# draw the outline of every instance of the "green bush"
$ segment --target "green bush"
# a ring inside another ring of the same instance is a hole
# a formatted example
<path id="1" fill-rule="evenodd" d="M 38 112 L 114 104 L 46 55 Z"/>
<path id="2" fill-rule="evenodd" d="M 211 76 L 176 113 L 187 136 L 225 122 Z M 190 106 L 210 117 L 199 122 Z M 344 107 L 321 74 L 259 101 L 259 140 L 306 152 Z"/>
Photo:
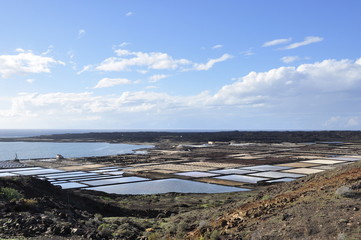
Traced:
<path id="1" fill-rule="evenodd" d="M 0 196 L 5 199 L 10 201 L 11 200 L 18 200 L 24 197 L 20 192 L 15 189 L 6 187 L 2 188 L 0 188 Z"/>
<path id="2" fill-rule="evenodd" d="M 220 239 L 219 235 L 220 235 L 218 231 L 216 230 L 212 232 L 210 236 L 210 240 L 219 240 Z"/>

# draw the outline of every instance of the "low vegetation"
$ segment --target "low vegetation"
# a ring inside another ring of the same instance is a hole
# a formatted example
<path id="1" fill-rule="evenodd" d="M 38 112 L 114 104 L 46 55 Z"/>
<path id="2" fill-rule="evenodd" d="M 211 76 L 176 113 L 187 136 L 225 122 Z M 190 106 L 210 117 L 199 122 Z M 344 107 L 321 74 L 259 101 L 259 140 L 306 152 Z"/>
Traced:
<path id="1" fill-rule="evenodd" d="M 17 200 L 23 197 L 24 196 L 15 189 L 7 187 L 3 187 L 1 188 L 0 189 L 0 198 L 3 198 L 9 201 L 16 200 Z"/>

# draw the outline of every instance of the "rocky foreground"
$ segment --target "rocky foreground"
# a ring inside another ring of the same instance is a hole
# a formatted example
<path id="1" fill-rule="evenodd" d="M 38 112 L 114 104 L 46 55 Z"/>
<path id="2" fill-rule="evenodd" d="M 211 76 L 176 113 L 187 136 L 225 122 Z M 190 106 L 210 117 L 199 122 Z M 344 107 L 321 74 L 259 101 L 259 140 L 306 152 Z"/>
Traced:
<path id="1" fill-rule="evenodd" d="M 245 193 L 213 194 L 172 194 L 137 196 L 125 196 L 102 194 L 94 192 L 62 190 L 45 181 L 28 177 L 0 178 L 0 238 L 33 239 L 359 239 L 361 232 L 361 161 L 297 180 L 293 182 L 261 187 L 256 191 Z"/>

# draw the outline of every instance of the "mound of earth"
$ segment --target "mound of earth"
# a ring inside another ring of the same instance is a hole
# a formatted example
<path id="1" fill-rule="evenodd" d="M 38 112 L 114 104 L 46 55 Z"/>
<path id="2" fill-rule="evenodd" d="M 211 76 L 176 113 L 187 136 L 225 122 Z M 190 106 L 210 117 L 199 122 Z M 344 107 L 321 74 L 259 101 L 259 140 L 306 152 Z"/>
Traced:
<path id="1" fill-rule="evenodd" d="M 109 201 L 96 200 L 96 193 L 90 194 L 83 194 L 79 191 L 62 190 L 60 187 L 53 186 L 49 182 L 30 177 L 10 177 L 8 178 L 0 178 L 0 238 L 5 238 L 20 237 L 42 239 L 59 239 L 63 237 L 66 239 L 108 239 L 113 238 L 112 234 L 103 229 L 104 224 L 103 217 L 129 217 L 156 216 L 160 211 L 126 209 L 109 203 Z M 136 239 L 130 235 L 136 236 L 144 230 L 134 224 L 138 228 L 135 234 L 129 231 L 125 234 L 120 233 L 116 236 L 122 239 Z M 130 221 L 122 221 L 127 225 Z"/>

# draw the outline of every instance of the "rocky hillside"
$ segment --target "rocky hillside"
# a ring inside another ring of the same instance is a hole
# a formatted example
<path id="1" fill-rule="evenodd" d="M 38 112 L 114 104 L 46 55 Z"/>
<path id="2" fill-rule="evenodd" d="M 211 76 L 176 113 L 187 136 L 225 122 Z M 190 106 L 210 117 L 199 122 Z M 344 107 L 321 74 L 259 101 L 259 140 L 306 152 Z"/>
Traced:
<path id="1" fill-rule="evenodd" d="M 315 175 L 289 183 L 275 185 L 268 187 L 259 193 L 252 199 L 241 205 L 234 208 L 228 206 L 224 209 L 225 213 L 219 218 L 212 221 L 211 226 L 205 229 L 199 228 L 188 234 L 188 238 L 193 239 L 199 239 L 205 236 L 209 236 L 213 233 L 218 239 L 311 239 L 360 239 L 361 231 L 361 162 L 339 168 L 338 169 Z M 215 230 L 218 234 L 214 234 Z"/>

